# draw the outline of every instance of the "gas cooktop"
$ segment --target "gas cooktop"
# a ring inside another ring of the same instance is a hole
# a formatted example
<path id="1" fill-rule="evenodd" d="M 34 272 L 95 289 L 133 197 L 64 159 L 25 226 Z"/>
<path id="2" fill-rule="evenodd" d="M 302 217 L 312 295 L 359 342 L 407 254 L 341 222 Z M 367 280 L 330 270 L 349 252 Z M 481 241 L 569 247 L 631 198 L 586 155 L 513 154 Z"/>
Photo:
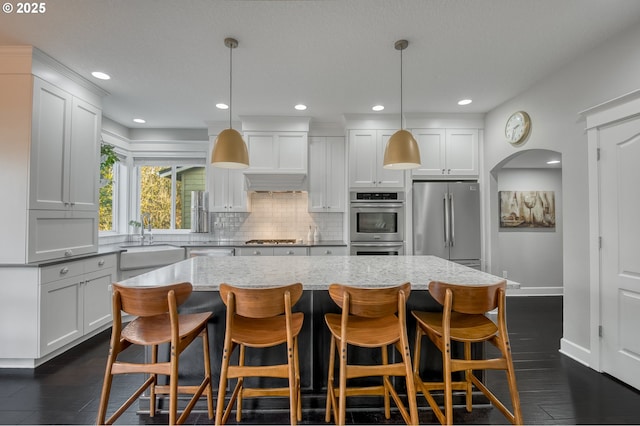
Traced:
<path id="1" fill-rule="evenodd" d="M 288 244 L 295 244 L 297 240 L 293 239 L 257 239 L 253 240 L 250 240 L 245 242 L 245 244 L 271 244 L 275 245 Z"/>

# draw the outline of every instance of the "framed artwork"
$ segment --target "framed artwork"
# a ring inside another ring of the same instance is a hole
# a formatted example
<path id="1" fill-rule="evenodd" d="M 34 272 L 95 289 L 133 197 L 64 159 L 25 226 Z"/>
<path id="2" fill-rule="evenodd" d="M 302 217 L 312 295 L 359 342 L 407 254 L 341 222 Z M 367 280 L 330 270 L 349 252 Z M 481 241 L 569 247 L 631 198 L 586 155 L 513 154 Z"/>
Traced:
<path id="1" fill-rule="evenodd" d="M 556 215 L 555 195 L 554 191 L 499 191 L 499 197 L 500 207 L 499 211 L 500 217 L 500 228 L 523 229 L 540 228 L 555 229 Z"/>

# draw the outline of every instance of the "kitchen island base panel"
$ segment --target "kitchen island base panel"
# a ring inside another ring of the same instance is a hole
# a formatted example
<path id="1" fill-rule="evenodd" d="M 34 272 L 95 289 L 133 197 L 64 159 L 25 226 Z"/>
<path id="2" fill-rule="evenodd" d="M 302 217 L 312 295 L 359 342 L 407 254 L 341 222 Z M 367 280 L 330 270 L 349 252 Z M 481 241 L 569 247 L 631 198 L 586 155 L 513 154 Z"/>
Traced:
<path id="1" fill-rule="evenodd" d="M 304 313 L 305 319 L 299 338 L 299 350 L 303 415 L 305 409 L 324 409 L 326 398 L 326 385 L 331 334 L 324 321 L 325 313 L 340 313 L 340 309 L 331 299 L 326 290 L 306 290 L 291 311 Z M 180 308 L 180 313 L 188 313 L 210 311 L 215 313 L 208 323 L 212 381 L 215 390 L 219 380 L 224 338 L 226 308 L 217 291 L 194 291 L 190 297 Z M 420 364 L 420 374 L 424 381 L 442 381 L 442 360 L 440 352 L 428 339 L 423 339 Z M 186 349 L 179 360 L 181 382 L 196 385 L 204 372 L 202 365 L 202 348 L 198 345 Z M 286 360 L 286 345 L 254 351 L 247 347 L 245 365 L 279 364 Z M 441 311 L 441 307 L 431 296 L 427 290 L 412 290 L 407 301 L 407 310 Z M 270 398 L 265 401 L 258 399 L 247 399 L 243 401 L 243 410 L 289 410 L 288 398 Z M 381 363 L 380 350 L 361 348 L 349 348 L 349 363 Z M 381 406 L 377 398 L 360 398 L 354 397 L 348 400 L 348 409 L 375 408 Z M 266 378 L 247 378 L 247 386 L 285 386 L 285 380 Z M 412 316 L 407 316 L 407 327 L 411 353 L 414 354 L 415 320 Z M 402 398 L 406 398 L 403 378 L 391 378 Z M 363 378 L 352 381 L 364 386 L 381 383 L 379 378 Z M 149 398 L 141 398 L 139 405 L 140 413 L 149 413 Z M 482 395 L 474 393 L 474 407 L 489 403 Z M 169 360 L 169 349 L 166 344 L 159 349 L 159 358 Z M 484 346 L 475 344 L 472 350 L 474 358 L 483 355 Z M 206 403 L 202 398 L 195 407 L 194 412 L 206 412 Z M 395 350 L 390 350 L 389 362 L 396 362 L 398 355 Z M 168 401 L 159 401 L 158 410 L 168 409 Z M 453 346 L 454 353 L 463 354 L 462 344 Z M 426 408 L 423 398 L 418 397 L 419 407 Z M 229 380 L 228 391 L 235 385 L 235 380 Z M 464 404 L 464 396 L 459 401 L 454 398 L 454 404 Z M 236 350 L 231 362 L 238 362 Z M 148 350 L 144 356 L 150 357 Z"/>

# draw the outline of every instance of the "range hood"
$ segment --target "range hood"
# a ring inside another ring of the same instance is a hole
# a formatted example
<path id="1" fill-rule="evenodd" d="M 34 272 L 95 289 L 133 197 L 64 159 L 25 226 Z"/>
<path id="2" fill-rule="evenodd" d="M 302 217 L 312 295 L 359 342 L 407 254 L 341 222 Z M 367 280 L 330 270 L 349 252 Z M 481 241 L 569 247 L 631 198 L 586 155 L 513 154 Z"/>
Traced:
<path id="1" fill-rule="evenodd" d="M 305 173 L 289 172 L 245 172 L 245 187 L 247 191 L 271 191 L 275 192 L 294 191 L 308 191 L 307 175 Z"/>

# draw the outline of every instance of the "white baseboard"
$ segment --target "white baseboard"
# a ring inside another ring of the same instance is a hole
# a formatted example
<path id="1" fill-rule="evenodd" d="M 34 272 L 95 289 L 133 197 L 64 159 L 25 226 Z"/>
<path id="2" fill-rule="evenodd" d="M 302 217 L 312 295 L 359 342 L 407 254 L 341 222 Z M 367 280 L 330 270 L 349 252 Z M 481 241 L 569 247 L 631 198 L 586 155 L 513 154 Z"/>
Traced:
<path id="1" fill-rule="evenodd" d="M 555 286 L 553 287 L 531 287 L 509 288 L 507 290 L 507 296 L 563 296 L 563 286 Z"/>
<path id="2" fill-rule="evenodd" d="M 589 361 L 591 357 L 591 351 L 564 338 L 561 338 L 561 346 L 559 352 L 580 363 L 588 367 L 592 368 Z"/>

